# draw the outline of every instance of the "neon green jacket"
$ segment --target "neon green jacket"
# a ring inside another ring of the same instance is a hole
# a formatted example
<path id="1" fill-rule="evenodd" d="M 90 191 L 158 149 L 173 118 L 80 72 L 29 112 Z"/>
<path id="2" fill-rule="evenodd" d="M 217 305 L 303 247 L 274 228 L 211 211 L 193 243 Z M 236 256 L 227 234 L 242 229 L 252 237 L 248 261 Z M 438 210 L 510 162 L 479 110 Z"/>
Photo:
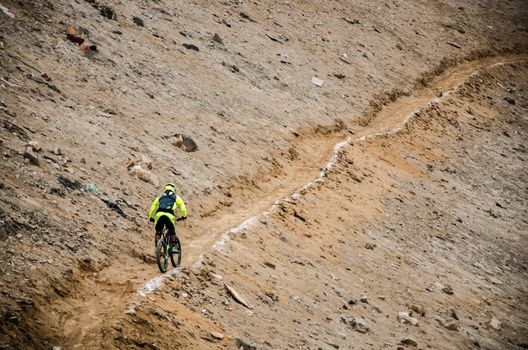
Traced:
<path id="1" fill-rule="evenodd" d="M 159 196 L 153 202 L 151 206 L 149 215 L 149 219 L 155 218 L 155 225 L 161 216 L 166 216 L 170 219 L 173 224 L 175 223 L 175 218 L 173 214 L 166 212 L 157 212 L 159 207 Z M 180 197 L 176 195 L 176 200 L 172 209 L 175 212 L 177 208 L 179 208 L 181 217 L 187 217 L 187 212 L 186 207 L 183 201 Z"/>

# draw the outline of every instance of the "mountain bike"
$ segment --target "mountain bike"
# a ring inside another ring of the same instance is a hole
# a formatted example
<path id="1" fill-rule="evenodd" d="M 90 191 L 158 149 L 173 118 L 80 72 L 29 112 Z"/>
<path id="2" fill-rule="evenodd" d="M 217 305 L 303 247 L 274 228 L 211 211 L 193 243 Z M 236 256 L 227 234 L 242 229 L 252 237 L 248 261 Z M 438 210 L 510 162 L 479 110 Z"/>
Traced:
<path id="1" fill-rule="evenodd" d="M 169 259 L 173 267 L 177 267 L 180 265 L 182 257 L 182 251 L 180 242 L 178 237 L 176 235 L 176 242 L 175 242 L 178 253 L 172 253 L 170 245 L 170 236 L 166 227 L 164 227 L 161 233 L 161 237 L 158 241 L 156 247 L 156 259 L 159 270 L 163 273 L 167 272 Z"/>

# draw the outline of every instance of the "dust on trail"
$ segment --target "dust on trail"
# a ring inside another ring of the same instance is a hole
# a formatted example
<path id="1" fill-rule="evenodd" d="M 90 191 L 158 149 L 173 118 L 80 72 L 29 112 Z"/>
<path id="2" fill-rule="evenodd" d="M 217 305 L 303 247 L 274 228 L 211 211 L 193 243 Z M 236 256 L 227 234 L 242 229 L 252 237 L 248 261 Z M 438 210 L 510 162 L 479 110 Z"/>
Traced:
<path id="1" fill-rule="evenodd" d="M 283 203 L 297 200 L 309 189 L 322 182 L 334 166 L 342 149 L 354 142 L 360 142 L 366 139 L 399 132 L 412 118 L 415 114 L 441 101 L 454 91 L 472 75 L 477 73 L 482 69 L 496 65 L 513 63 L 527 60 L 527 55 L 491 57 L 464 63 L 449 69 L 426 87 L 409 96 L 402 97 L 382 109 L 368 126 L 357 130 L 355 134 L 344 140 L 338 140 L 336 136 L 309 140 L 309 144 L 301 145 L 312 156 L 299 160 L 285 175 L 273 179 L 267 186 L 268 190 L 255 201 L 251 201 L 203 219 L 197 223 L 200 234 L 190 242 L 184 243 L 184 261 L 200 264 L 204 251 L 211 249 L 222 249 L 229 239 L 229 235 L 240 233 L 255 224 L 260 218 L 268 216 Z M 178 269 L 174 269 L 168 273 L 160 275 L 154 263 L 147 268 L 142 267 L 131 257 L 123 257 L 122 261 L 106 270 L 106 280 L 100 283 L 92 282 L 93 292 L 82 299 L 58 302 L 68 304 L 70 310 L 74 310 L 75 314 L 63 323 L 65 336 L 80 346 L 96 345 L 97 340 L 88 335 L 94 330 L 103 329 L 112 319 L 112 315 L 121 315 L 127 310 L 139 304 L 143 298 L 160 287 L 167 277 L 178 274 Z M 83 329 L 82 334 L 78 333 L 78 329 Z"/>
<path id="2" fill-rule="evenodd" d="M 265 217 L 274 212 L 282 203 L 297 200 L 305 191 L 322 182 L 328 173 L 337 162 L 339 154 L 343 148 L 354 142 L 359 142 L 369 138 L 397 133 L 419 112 L 441 102 L 452 93 L 456 91 L 467 79 L 484 68 L 523 61 L 528 58 L 523 54 L 513 56 L 497 56 L 463 63 L 449 69 L 443 74 L 438 77 L 427 87 L 412 95 L 399 98 L 394 102 L 384 107 L 370 124 L 345 140 L 329 147 L 328 142 L 312 145 L 316 160 L 320 160 L 323 154 L 330 159 L 321 169 L 318 177 L 312 176 L 320 167 L 321 162 L 315 162 L 312 169 L 306 168 L 306 165 L 293 174 L 289 174 L 283 179 L 282 183 L 277 185 L 277 190 L 272 191 L 247 207 L 238 209 L 231 215 L 215 218 L 214 227 L 208 227 L 206 231 L 189 245 L 186 254 L 186 261 L 196 261 L 194 265 L 199 265 L 202 259 L 202 252 L 210 248 L 221 250 L 229 239 L 229 234 L 237 234 L 257 223 L 261 217 Z M 165 276 L 161 275 L 149 280 L 138 290 L 138 294 L 143 296 L 157 289 L 163 282 Z M 332 154 L 328 155 L 331 148 Z"/>

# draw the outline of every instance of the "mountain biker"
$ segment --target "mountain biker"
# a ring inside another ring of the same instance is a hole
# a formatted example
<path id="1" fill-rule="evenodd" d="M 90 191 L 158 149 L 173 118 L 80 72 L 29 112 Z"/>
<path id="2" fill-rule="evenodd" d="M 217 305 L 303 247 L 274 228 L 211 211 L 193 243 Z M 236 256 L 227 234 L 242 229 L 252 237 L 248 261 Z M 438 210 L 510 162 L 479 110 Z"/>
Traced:
<path id="1" fill-rule="evenodd" d="M 178 221 L 187 219 L 187 211 L 183 201 L 178 195 L 177 197 L 174 184 L 170 183 L 165 185 L 163 194 L 154 200 L 151 206 L 149 216 L 150 222 L 154 222 L 156 231 L 155 236 L 155 245 L 160 238 L 163 227 L 166 227 L 170 235 L 171 247 L 171 251 L 174 253 L 178 253 L 176 244 L 175 221 L 174 213 L 177 208 L 179 208 L 181 216 Z"/>

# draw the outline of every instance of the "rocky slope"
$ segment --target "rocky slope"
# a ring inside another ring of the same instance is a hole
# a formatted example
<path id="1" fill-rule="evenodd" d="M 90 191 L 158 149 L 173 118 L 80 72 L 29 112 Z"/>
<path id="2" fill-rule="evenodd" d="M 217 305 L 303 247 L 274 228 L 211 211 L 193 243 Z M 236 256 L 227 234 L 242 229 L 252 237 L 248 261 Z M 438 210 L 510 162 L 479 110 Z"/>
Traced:
<path id="1" fill-rule="evenodd" d="M 7 347 L 46 348 L 167 348 L 256 347 L 271 348 L 390 348 L 410 336 L 423 348 L 513 348 L 526 346 L 526 254 L 521 250 L 526 238 L 526 68 L 525 60 L 526 4 L 520 1 L 479 4 L 471 2 L 333 2 L 199 2 L 139 1 L 132 4 L 115 1 L 31 2 L 2 1 L 0 9 L 1 129 L 0 237 L 1 243 L 1 343 Z M 183 270 L 168 276 L 158 291 L 145 295 L 144 285 L 160 274 L 152 260 L 152 229 L 144 220 L 150 202 L 167 180 L 176 183 L 189 207 L 191 220 L 180 227 L 185 254 Z M 495 55 L 507 65 L 485 68 L 440 104 L 425 109 L 399 134 L 359 141 L 359 136 L 374 133 L 380 126 L 399 127 L 384 110 L 419 109 L 412 96 L 444 91 L 437 78 L 462 61 Z M 351 136 L 352 146 L 345 146 L 325 179 L 262 216 L 275 203 L 315 179 L 332 154 L 335 144 Z M 65 36 L 69 26 L 98 49 L 85 51 Z M 251 310 L 233 301 L 223 283 L 247 297 Z M 229 234 L 225 233 L 253 216 L 257 218 Z M 398 312 L 414 313 L 399 316 L 418 326 L 398 322 Z M 143 26 L 133 23 L 133 16 L 142 20 Z"/>

